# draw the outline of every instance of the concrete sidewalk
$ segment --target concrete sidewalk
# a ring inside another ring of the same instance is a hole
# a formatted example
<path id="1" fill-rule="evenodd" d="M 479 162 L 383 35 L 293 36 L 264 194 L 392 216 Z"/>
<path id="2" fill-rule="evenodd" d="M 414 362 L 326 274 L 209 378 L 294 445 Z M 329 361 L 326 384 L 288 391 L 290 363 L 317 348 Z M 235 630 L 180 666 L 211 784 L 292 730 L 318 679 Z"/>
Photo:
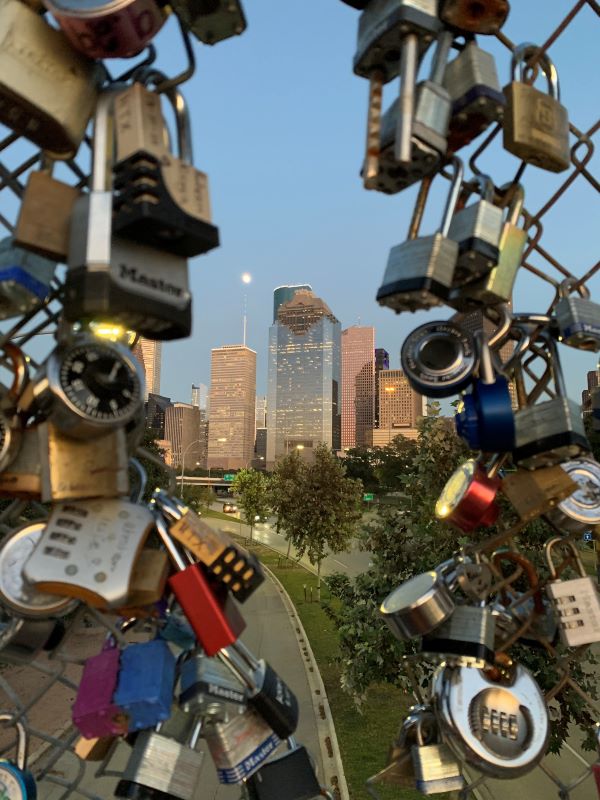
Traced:
<path id="1" fill-rule="evenodd" d="M 268 577 L 262 586 L 241 608 L 248 626 L 241 638 L 255 654 L 268 660 L 298 697 L 300 708 L 300 722 L 295 736 L 298 742 L 306 746 L 317 765 L 319 780 L 324 781 L 319 735 L 304 660 L 297 637 L 279 590 Z M 118 778 L 114 775 L 98 778 L 94 777 L 97 765 L 89 764 L 79 785 L 83 792 L 74 791 L 71 795 L 65 793 L 65 786 L 76 780 L 78 761 L 73 755 L 66 753 L 61 758 L 53 770 L 51 778 L 40 783 L 37 794 L 44 800 L 59 800 L 84 797 L 103 799 L 114 796 L 114 790 Z M 239 800 L 240 786 L 223 786 L 218 783 L 214 766 L 209 753 L 205 752 L 200 782 L 192 800 Z M 127 744 L 120 743 L 109 765 L 111 769 L 122 770 L 131 750 Z M 182 722 L 178 713 L 169 725 L 176 726 Z M 205 751 L 205 746 L 202 742 L 198 750 Z M 54 780 L 58 780 L 63 787 L 57 786 Z M 165 725 L 164 732 L 169 730 Z"/>

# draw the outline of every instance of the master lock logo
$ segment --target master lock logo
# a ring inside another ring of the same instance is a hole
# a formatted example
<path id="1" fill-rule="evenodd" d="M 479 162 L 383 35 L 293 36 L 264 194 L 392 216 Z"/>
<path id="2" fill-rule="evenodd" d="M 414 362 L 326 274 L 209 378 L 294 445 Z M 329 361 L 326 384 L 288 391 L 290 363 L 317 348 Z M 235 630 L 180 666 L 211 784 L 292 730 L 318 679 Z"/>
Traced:
<path id="1" fill-rule="evenodd" d="M 180 298 L 184 297 L 184 292 L 181 287 L 176 286 L 164 280 L 150 277 L 142 273 L 135 267 L 131 267 L 124 263 L 119 263 L 120 274 L 120 278 L 126 280 L 143 287 L 175 297 Z"/>

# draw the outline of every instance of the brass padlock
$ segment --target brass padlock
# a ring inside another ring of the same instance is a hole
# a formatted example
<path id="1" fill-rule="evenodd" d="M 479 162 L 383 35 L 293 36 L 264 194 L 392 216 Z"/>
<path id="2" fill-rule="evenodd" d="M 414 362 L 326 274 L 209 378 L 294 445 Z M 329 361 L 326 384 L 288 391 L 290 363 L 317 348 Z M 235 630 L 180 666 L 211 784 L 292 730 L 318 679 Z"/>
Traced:
<path id="1" fill-rule="evenodd" d="M 130 581 L 128 595 L 123 606 L 115 610 L 122 617 L 141 616 L 143 607 L 152 605 L 160 600 L 163 596 L 170 569 L 170 562 L 165 551 L 148 548 L 144 548 L 139 554 L 134 565 Z"/>
<path id="2" fill-rule="evenodd" d="M 0 0 L 0 122 L 31 141 L 56 158 L 67 159 L 76 153 L 95 105 L 97 89 L 103 74 L 102 68 L 73 50 L 63 33 L 53 28 L 39 15 L 18 0 Z"/>
<path id="3" fill-rule="evenodd" d="M 160 157 L 168 153 L 168 134 L 163 117 L 161 105 L 161 96 L 157 92 L 148 90 L 142 83 L 136 81 L 130 86 L 116 95 L 114 102 L 115 138 L 116 154 L 115 161 L 119 162 L 140 151 L 144 151 Z"/>
<path id="4" fill-rule="evenodd" d="M 15 244 L 42 256 L 60 262 L 66 262 L 68 250 L 71 215 L 75 202 L 80 194 L 79 189 L 52 178 L 51 169 L 33 171 L 29 175 L 19 212 L 14 235 Z"/>
<path id="5" fill-rule="evenodd" d="M 512 60 L 512 83 L 503 89 L 507 100 L 503 124 L 503 143 L 506 150 L 528 163 L 553 172 L 562 172 L 570 167 L 569 124 L 567 109 L 560 104 L 560 92 L 558 76 L 555 66 L 547 54 L 543 53 L 538 61 L 547 79 L 549 95 L 524 82 L 525 64 L 539 49 L 531 43 L 523 43 L 514 50 Z M 515 71 L 520 64 L 520 81 L 515 81 Z"/>
<path id="6" fill-rule="evenodd" d="M 575 491 L 579 487 L 559 464 L 534 470 L 520 469 L 505 476 L 502 480 L 500 488 L 514 507 L 521 519 L 525 522 L 532 520 L 549 511 Z"/>

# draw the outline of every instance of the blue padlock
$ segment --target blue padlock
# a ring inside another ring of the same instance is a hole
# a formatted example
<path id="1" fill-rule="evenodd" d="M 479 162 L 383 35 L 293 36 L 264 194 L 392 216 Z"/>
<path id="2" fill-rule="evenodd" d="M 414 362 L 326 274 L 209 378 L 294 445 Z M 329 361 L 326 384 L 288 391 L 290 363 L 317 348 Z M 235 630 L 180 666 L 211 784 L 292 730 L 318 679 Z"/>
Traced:
<path id="1" fill-rule="evenodd" d="M 28 251 L 15 245 L 13 237 L 8 237 L 0 241 L 0 319 L 4 319 L 27 313 L 42 303 L 48 295 L 51 289 L 51 284 L 56 268 L 56 262 Z"/>
<path id="2" fill-rule="evenodd" d="M 122 708 L 129 716 L 129 732 L 152 727 L 170 717 L 174 689 L 176 660 L 165 640 L 155 639 L 150 641 L 127 646 L 121 653 L 121 663 L 117 686 L 113 699 L 115 704 Z"/>
<path id="3" fill-rule="evenodd" d="M 506 452 L 515 446 L 515 427 L 511 396 L 507 379 L 494 370 L 491 354 L 487 341 L 480 339 L 479 377 L 475 380 L 470 392 L 462 396 L 463 407 L 455 418 L 456 429 L 459 436 L 464 439 L 471 449 L 486 452 Z"/>

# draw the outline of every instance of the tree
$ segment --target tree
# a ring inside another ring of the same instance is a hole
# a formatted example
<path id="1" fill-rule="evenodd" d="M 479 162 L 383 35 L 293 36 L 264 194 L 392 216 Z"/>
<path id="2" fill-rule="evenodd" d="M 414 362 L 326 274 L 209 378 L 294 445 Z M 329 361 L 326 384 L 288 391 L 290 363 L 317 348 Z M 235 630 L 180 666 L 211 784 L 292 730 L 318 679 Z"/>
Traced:
<path id="1" fill-rule="evenodd" d="M 375 519 L 362 533 L 362 546 L 372 552 L 372 567 L 353 581 L 343 574 L 327 578 L 328 587 L 338 602 L 325 610 L 335 621 L 340 637 L 342 685 L 360 703 L 365 700 L 370 684 L 388 682 L 410 692 L 412 686 L 406 672 L 402 667 L 402 657 L 417 650 L 417 641 L 400 642 L 393 637 L 379 614 L 380 603 L 398 585 L 412 576 L 429 570 L 450 557 L 460 544 L 484 539 L 495 533 L 495 528 L 480 529 L 465 537 L 434 518 L 434 505 L 450 473 L 470 455 L 447 421 L 435 416 L 421 420 L 413 457 L 401 476 L 395 505 L 379 505 Z M 571 686 L 566 685 L 556 697 L 551 717 L 550 749 L 556 753 L 567 736 L 569 726 L 574 723 L 589 732 L 593 726 L 590 710 Z M 545 651 L 519 644 L 510 649 L 511 655 L 532 671 L 543 692 L 548 691 L 558 680 L 557 662 Z M 520 549 L 535 565 L 544 578 L 543 543 L 554 533 L 543 520 L 534 520 L 520 535 Z M 596 697 L 596 676 L 588 665 L 595 662 L 589 650 L 586 657 L 569 661 L 570 676 L 592 697 Z M 505 524 L 514 514 L 506 501 L 502 501 Z M 525 583 L 516 587 L 523 591 L 527 588 Z M 594 746 L 590 736 L 588 744 Z"/>
<path id="2" fill-rule="evenodd" d="M 321 581 L 320 575 L 322 559 L 326 556 L 328 551 L 339 552 L 348 548 L 351 539 L 356 535 L 358 524 L 362 517 L 362 499 L 363 487 L 360 481 L 346 477 L 343 466 L 324 443 L 315 448 L 313 463 L 304 465 L 298 472 L 298 482 L 293 486 L 289 513 L 286 522 L 286 533 L 301 557 L 306 553 L 311 563 L 317 566 L 318 581 L 317 586 L 319 597 Z"/>
<path id="3" fill-rule="evenodd" d="M 151 429 L 146 429 L 140 447 L 140 451 L 136 456 L 147 474 L 147 482 L 143 497 L 144 501 L 148 501 L 156 488 L 175 489 L 175 475 L 174 470 L 164 463 L 164 453 L 157 444 Z M 136 470 L 130 469 L 130 479 L 133 485 L 137 485 L 138 478 Z"/>
<path id="4" fill-rule="evenodd" d="M 292 540 L 287 531 L 293 530 L 295 514 L 298 506 L 302 501 L 300 488 L 303 484 L 306 465 L 300 457 L 298 450 L 294 450 L 276 463 L 269 485 L 269 504 L 276 517 L 276 532 L 283 532 L 288 542 L 287 558 L 289 559 Z"/>
<path id="5" fill-rule="evenodd" d="M 187 485 L 183 487 L 183 502 L 194 510 L 198 512 L 203 508 L 208 508 L 215 497 L 212 487 L 208 486 L 191 486 Z"/>
<path id="6" fill-rule="evenodd" d="M 378 492 L 380 488 L 380 482 L 376 471 L 380 463 L 379 449 L 373 449 L 362 447 L 349 448 L 343 460 L 346 476 L 350 478 L 361 480 L 365 492 Z"/>
<path id="7" fill-rule="evenodd" d="M 263 519 L 269 513 L 268 490 L 268 480 L 264 473 L 250 469 L 243 469 L 237 473 L 232 484 L 233 493 L 239 496 L 239 504 L 242 509 L 244 521 L 250 526 L 250 539 L 253 539 L 253 528 L 257 517 Z"/>

